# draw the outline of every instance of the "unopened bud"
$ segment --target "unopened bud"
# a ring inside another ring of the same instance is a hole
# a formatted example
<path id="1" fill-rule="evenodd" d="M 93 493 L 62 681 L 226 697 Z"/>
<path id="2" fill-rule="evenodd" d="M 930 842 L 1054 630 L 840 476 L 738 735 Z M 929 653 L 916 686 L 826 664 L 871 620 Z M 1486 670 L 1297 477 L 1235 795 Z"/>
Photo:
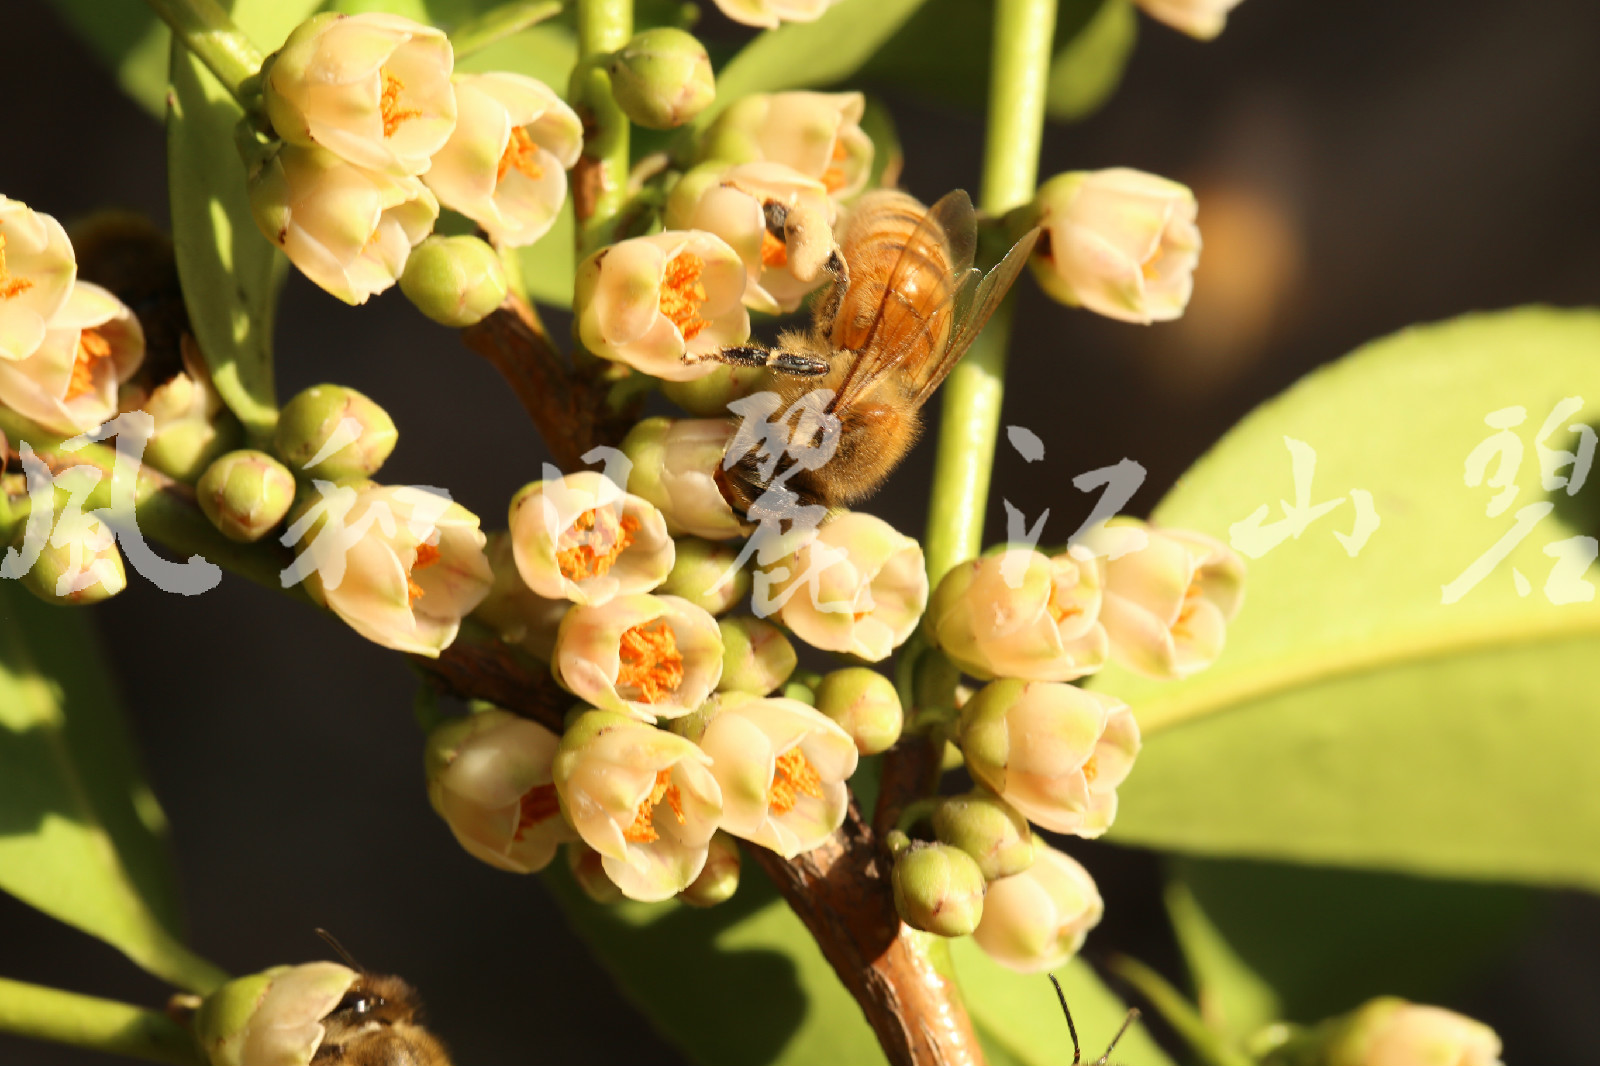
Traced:
<path id="1" fill-rule="evenodd" d="M 379 470 L 397 442 L 397 429 L 387 413 L 369 398 L 350 388 L 333 385 L 318 385 L 300 392 L 283 407 L 277 424 L 274 442 L 275 450 L 288 466 L 317 478 L 332 480 L 369 476 Z"/>
<path id="2" fill-rule="evenodd" d="M 473 236 L 431 236 L 416 247 L 408 258 L 400 283 L 403 293 L 424 315 L 444 326 L 461 328 L 475 324 L 499 307 L 507 292 L 507 280 L 497 253 L 485 242 Z"/>
<path id="3" fill-rule="evenodd" d="M 711 103 L 716 95 L 712 67 L 704 46 L 692 35 L 672 27 L 659 27 L 636 35 L 614 55 L 609 68 L 614 96 L 629 120 L 638 125 L 657 130 L 676 128 L 693 119 Z"/>
<path id="4" fill-rule="evenodd" d="M 1502 1044 L 1493 1030 L 1476 1020 L 1442 1008 L 1411 1003 L 1395 997 L 1383 997 L 1371 1001 L 1347 1015 L 1310 1030 L 1312 1041 L 1322 1045 L 1322 1056 L 1315 1060 L 1331 1066 L 1408 1066 L 1438 1063 L 1453 1066 L 1499 1066 Z"/>
<path id="5" fill-rule="evenodd" d="M 748 532 L 727 502 L 717 483 L 717 473 L 737 425 L 730 419 L 671 419 L 656 417 L 641 420 L 626 436 L 620 448 L 633 463 L 628 489 L 656 506 L 664 515 L 669 533 L 686 533 L 713 540 L 728 540 Z"/>
<path id="6" fill-rule="evenodd" d="M 259 540 L 282 521 L 295 498 L 296 484 L 294 477 L 283 465 L 266 453 L 252 450 L 239 450 L 220 457 L 205 470 L 196 487 L 197 500 L 202 510 L 217 528 L 231 540 L 248 543 Z"/>
<path id="7" fill-rule="evenodd" d="M 79 512 L 71 516 L 64 507 L 57 518 L 47 540 L 39 547 L 37 555 L 22 577 L 23 585 L 45 602 L 60 605 L 90 605 L 104 601 L 121 592 L 127 585 L 124 563 L 111 528 L 99 519 Z M 20 546 L 24 562 L 28 559 L 29 546 L 24 538 Z"/>
<path id="8" fill-rule="evenodd" d="M 308 1066 L 327 1033 L 322 1021 L 333 1012 L 361 975 L 349 967 L 329 962 L 317 962 L 294 966 L 281 966 L 227 982 L 204 999 L 193 1020 L 193 1031 L 211 1066 Z"/>
<path id="9" fill-rule="evenodd" d="M 622 892 L 606 873 L 603 864 L 603 856 L 580 840 L 566 845 L 566 857 L 569 870 L 579 886 L 588 897 L 595 902 L 604 905 L 614 904 L 625 898 Z"/>
<path id="10" fill-rule="evenodd" d="M 968 935 L 976 929 L 982 917 L 986 882 L 976 862 L 960 849 L 941 844 L 914 843 L 895 858 L 892 879 L 896 908 L 903 920 L 912 927 L 942 936 L 953 937 Z"/>
<path id="11" fill-rule="evenodd" d="M 736 366 L 724 364 L 706 376 L 687 381 L 663 381 L 660 386 L 661 393 L 669 400 L 693 416 L 700 418 L 728 417 L 730 403 L 771 386 L 771 373 L 764 367 Z"/>
<path id="12" fill-rule="evenodd" d="M 694 907 L 710 907 L 723 902 L 732 897 L 739 885 L 741 856 L 736 839 L 719 829 L 710 841 L 708 856 L 700 875 L 677 898 Z"/>
<path id="13" fill-rule="evenodd" d="M 960 849 L 976 861 L 986 880 L 991 881 L 1023 872 L 1034 862 L 1034 849 L 1032 833 L 1026 818 L 992 793 L 979 789 L 966 794 L 942 799 L 934 810 L 932 821 L 936 836 L 943 843 Z"/>
<path id="14" fill-rule="evenodd" d="M 851 667 L 831 672 L 822 678 L 815 691 L 815 702 L 819 710 L 838 724 L 851 736 L 862 755 L 874 755 L 888 749 L 899 739 L 903 726 L 903 707 L 892 680 L 867 667 Z"/>
<path id="15" fill-rule="evenodd" d="M 798 660 L 794 647 L 780 629 L 770 623 L 751 617 L 718 619 L 723 646 L 723 668 L 717 691 L 739 691 L 765 696 L 782 686 L 793 671 Z"/>
<path id="16" fill-rule="evenodd" d="M 1104 904 L 1090 875 L 1078 862 L 1040 841 L 1035 842 L 1035 862 L 1022 872 L 990 884 L 983 917 L 974 935 L 978 946 L 995 961 L 1020 973 L 1038 973 L 1064 965 L 1081 947 L 1089 931 L 1097 925 L 1103 916 Z"/>
<path id="17" fill-rule="evenodd" d="M 656 592 L 685 598 L 713 615 L 719 615 L 731 609 L 745 598 L 751 588 L 751 576 L 747 569 L 734 567 L 740 553 L 733 546 L 690 537 L 677 538 L 673 568 Z"/>
<path id="18" fill-rule="evenodd" d="M 564 598 L 550 598 L 533 591 L 524 580 L 515 562 L 511 535 L 503 530 L 489 535 L 486 554 L 493 576 L 493 583 L 487 596 L 474 611 L 474 616 L 491 628 L 501 641 L 521 648 L 546 663 L 551 659 L 560 622 L 572 602 Z"/>

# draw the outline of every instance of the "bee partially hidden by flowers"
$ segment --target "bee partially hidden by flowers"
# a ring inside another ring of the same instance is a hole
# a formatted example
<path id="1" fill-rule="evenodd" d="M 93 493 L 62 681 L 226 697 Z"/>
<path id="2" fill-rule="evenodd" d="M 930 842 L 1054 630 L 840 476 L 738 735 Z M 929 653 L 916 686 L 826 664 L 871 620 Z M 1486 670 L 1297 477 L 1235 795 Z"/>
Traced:
<path id="1" fill-rule="evenodd" d="M 1027 261 L 1039 232 L 1028 232 L 987 275 L 971 267 L 976 246 L 976 216 L 968 194 L 957 189 L 927 208 L 904 192 L 881 190 L 863 196 L 838 232 L 838 248 L 825 263 L 833 285 L 816 303 L 810 331 L 786 331 L 771 348 L 750 344 L 722 348 L 709 357 L 737 365 L 763 365 L 775 370 L 781 410 L 800 411 L 795 405 L 809 394 L 831 395 L 821 407 L 822 434 L 837 419 L 837 439 L 832 456 L 820 464 L 772 463 L 756 452 L 727 457 L 719 474 L 723 493 L 742 515 L 772 487 L 787 487 L 801 505 L 844 506 L 873 494 L 915 442 L 921 428 L 920 409 L 968 349 Z M 780 205 L 768 205 L 768 223 L 775 236 L 784 234 L 787 219 Z"/>

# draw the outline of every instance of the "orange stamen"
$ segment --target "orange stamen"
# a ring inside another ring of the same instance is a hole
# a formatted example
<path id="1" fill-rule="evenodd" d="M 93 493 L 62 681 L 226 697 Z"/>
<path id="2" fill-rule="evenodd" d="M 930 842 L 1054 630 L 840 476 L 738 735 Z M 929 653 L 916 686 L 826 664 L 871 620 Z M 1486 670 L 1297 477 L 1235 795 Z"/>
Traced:
<path id="1" fill-rule="evenodd" d="M 440 552 L 437 546 L 420 542 L 417 546 L 415 560 L 407 577 L 409 602 L 413 603 L 425 594 L 424 590 L 416 581 L 411 578 L 411 574 L 431 566 L 439 560 Z"/>
<path id="2" fill-rule="evenodd" d="M 1158 272 L 1157 265 L 1164 255 L 1164 247 L 1159 244 L 1149 258 L 1145 260 L 1141 267 L 1141 272 L 1146 281 L 1156 281 Z"/>
<path id="3" fill-rule="evenodd" d="M 618 558 L 633 542 L 640 527 L 637 518 L 625 514 L 619 519 L 611 508 L 598 508 L 581 513 L 559 539 L 556 560 L 560 572 L 570 580 L 577 581 L 606 574 Z"/>
<path id="4" fill-rule="evenodd" d="M 1076 618 L 1084 613 L 1083 608 L 1075 604 L 1064 605 L 1058 604 L 1053 597 L 1047 608 L 1054 621 L 1058 624 L 1065 622 L 1069 618 Z"/>
<path id="5" fill-rule="evenodd" d="M 684 251 L 674 256 L 666 265 L 660 291 L 659 308 L 678 328 L 686 341 L 694 337 L 711 323 L 696 316 L 697 312 L 707 299 L 707 293 L 700 279 L 704 268 L 704 260 L 690 252 Z"/>
<path id="6" fill-rule="evenodd" d="M 497 170 L 497 184 L 504 179 L 508 171 L 514 169 L 533 180 L 542 179 L 543 173 L 537 162 L 538 146 L 524 128 L 519 126 L 513 128 L 506 147 L 500 159 Z"/>
<path id="7" fill-rule="evenodd" d="M 1095 757 L 1091 755 L 1082 768 L 1086 783 L 1092 784 L 1098 774 L 1098 770 Z"/>
<path id="8" fill-rule="evenodd" d="M 820 777 L 814 767 L 807 761 L 799 748 L 795 747 L 777 757 L 773 782 L 769 792 L 769 807 L 773 814 L 782 815 L 793 809 L 802 793 L 820 799 L 823 795 Z"/>
<path id="9" fill-rule="evenodd" d="M 559 801 L 555 787 L 552 783 L 532 787 L 520 800 L 518 824 L 513 836 L 514 840 L 521 841 L 526 831 L 557 814 L 559 810 Z"/>
<path id="10" fill-rule="evenodd" d="M 843 169 L 839 164 L 847 160 L 848 155 L 842 142 L 836 138 L 831 158 L 833 163 L 824 172 L 820 179 L 825 188 L 831 193 L 836 192 L 844 187 L 848 183 Z"/>
<path id="11" fill-rule="evenodd" d="M 81 332 L 65 398 L 69 402 L 95 390 L 94 372 L 97 364 L 111 356 L 112 350 L 110 342 L 94 329 L 86 329 Z"/>
<path id="12" fill-rule="evenodd" d="M 775 236 L 769 231 L 764 231 L 760 256 L 763 266 L 771 268 L 780 268 L 787 265 L 787 251 L 785 242 Z"/>
<path id="13" fill-rule="evenodd" d="M 382 86 L 380 102 L 380 109 L 385 137 L 391 137 L 403 122 L 421 115 L 420 109 L 400 107 L 400 97 L 405 87 L 402 81 L 384 69 L 382 73 Z"/>
<path id="14" fill-rule="evenodd" d="M 671 768 L 657 771 L 655 782 L 647 798 L 638 807 L 635 820 L 623 833 L 625 840 L 631 843 L 650 843 L 659 839 L 659 834 L 653 824 L 654 808 L 664 800 L 679 823 L 683 824 L 685 820 L 678 788 L 671 783 Z"/>
<path id="15" fill-rule="evenodd" d="M 629 629 L 622 634 L 620 649 L 620 664 L 617 686 L 619 690 L 626 688 L 636 691 L 641 702 L 653 704 L 673 694 L 684 679 L 683 657 L 677 648 L 673 631 L 664 619 L 659 618 Z"/>
<path id="16" fill-rule="evenodd" d="M 1171 629 L 1174 636 L 1185 639 L 1189 637 L 1188 627 L 1203 598 L 1200 582 L 1196 579 L 1192 581 L 1186 589 L 1182 606 L 1178 617 Z"/>
<path id="17" fill-rule="evenodd" d="M 3 233 L 0 233 L 0 299 L 9 299 L 33 287 L 33 281 L 26 279 L 11 279 L 6 267 L 5 254 L 6 239 Z"/>

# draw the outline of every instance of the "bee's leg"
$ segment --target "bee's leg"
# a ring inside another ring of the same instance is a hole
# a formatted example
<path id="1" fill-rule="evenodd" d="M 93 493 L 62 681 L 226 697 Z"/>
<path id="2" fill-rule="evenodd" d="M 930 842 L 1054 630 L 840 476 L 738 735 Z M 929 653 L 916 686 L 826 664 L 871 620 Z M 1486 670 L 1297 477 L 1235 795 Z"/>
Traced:
<path id="1" fill-rule="evenodd" d="M 750 366 L 765 367 L 788 374 L 808 377 L 819 376 L 828 372 L 829 364 L 819 357 L 785 349 L 769 349 L 754 344 L 728 347 L 706 354 L 703 358 L 738 366 Z"/>
<path id="2" fill-rule="evenodd" d="M 822 267 L 833 278 L 829 289 L 817 302 L 813 311 L 813 319 L 817 331 L 825 336 L 831 334 L 833 324 L 842 303 L 843 297 L 849 286 L 849 274 L 847 265 L 836 247 L 830 254 Z"/>

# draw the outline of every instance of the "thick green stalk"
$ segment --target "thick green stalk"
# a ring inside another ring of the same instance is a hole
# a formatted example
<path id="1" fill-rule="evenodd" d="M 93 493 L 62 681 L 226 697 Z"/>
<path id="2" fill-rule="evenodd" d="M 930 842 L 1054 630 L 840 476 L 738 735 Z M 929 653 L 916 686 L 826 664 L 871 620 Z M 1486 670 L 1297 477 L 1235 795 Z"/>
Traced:
<path id="1" fill-rule="evenodd" d="M 1005 301 L 965 358 L 954 368 L 943 388 L 943 407 L 925 547 L 929 578 L 935 584 L 950 568 L 980 552 L 996 438 L 998 434 L 1007 348 L 1011 329 L 1012 299 Z M 1031 199 L 1035 191 L 1045 111 L 1045 98 L 1056 13 L 1056 0 L 997 0 L 987 130 L 980 208 L 995 218 Z"/>
<path id="2" fill-rule="evenodd" d="M 611 240 L 617 217 L 627 198 L 630 166 L 630 123 L 613 96 L 605 63 L 610 54 L 621 48 L 633 34 L 633 0 L 579 0 L 577 9 L 579 62 L 573 74 L 572 97 L 585 127 L 585 150 L 573 174 L 573 197 L 579 225 L 579 256 L 586 255 Z"/>
<path id="3" fill-rule="evenodd" d="M 211 71 L 234 98 L 248 112 L 254 102 L 244 85 L 259 73 L 264 57 L 258 48 L 239 28 L 216 0 L 146 0 L 149 7 L 168 24 L 174 35 Z"/>
<path id="4" fill-rule="evenodd" d="M 0 978 L 0 1031 L 32 1039 L 72 1045 L 104 1053 L 174 1066 L 202 1066 L 203 1060 L 191 1033 L 162 1013 L 123 1003 Z"/>

